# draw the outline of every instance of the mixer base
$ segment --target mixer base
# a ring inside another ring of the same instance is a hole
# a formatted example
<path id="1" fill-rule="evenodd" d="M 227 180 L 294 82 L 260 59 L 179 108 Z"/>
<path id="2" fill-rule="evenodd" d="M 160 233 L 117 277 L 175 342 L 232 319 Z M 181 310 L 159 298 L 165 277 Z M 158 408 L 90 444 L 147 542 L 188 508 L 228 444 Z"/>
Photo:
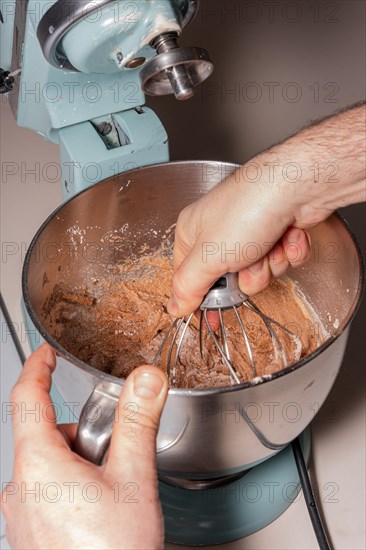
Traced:
<path id="1" fill-rule="evenodd" d="M 291 447 L 290 445 L 274 456 L 248 471 L 240 478 L 218 487 L 202 490 L 189 490 L 172 486 L 162 482 L 158 484 L 164 514 L 166 540 L 173 543 L 189 545 L 205 545 L 220 544 L 242 538 L 258 531 L 277 519 L 290 505 L 296 498 L 300 490 L 300 482 Z M 311 444 L 310 429 L 308 428 L 299 436 L 306 464 L 309 460 Z"/>

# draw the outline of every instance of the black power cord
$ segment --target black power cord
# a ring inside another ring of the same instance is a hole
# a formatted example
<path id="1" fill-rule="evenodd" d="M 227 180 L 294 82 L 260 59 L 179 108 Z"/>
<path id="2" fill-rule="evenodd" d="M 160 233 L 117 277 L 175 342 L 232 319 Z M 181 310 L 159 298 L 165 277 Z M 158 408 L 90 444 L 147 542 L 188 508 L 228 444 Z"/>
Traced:
<path id="1" fill-rule="evenodd" d="M 330 550 L 330 546 L 328 542 L 327 538 L 319 513 L 309 477 L 303 455 L 299 438 L 296 438 L 291 444 L 300 480 L 301 485 L 308 511 L 320 550 Z"/>
<path id="2" fill-rule="evenodd" d="M 9 332 L 11 336 L 15 346 L 16 350 L 23 365 L 25 364 L 26 358 L 21 344 L 15 329 L 11 318 L 4 300 L 2 295 L 0 292 L 0 308 L 3 314 Z"/>

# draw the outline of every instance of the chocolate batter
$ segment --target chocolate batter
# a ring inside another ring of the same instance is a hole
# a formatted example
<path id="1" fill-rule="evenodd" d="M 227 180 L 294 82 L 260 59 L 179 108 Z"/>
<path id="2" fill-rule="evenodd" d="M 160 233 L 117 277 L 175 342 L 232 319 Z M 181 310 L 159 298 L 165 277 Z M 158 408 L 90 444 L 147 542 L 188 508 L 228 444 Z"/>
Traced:
<path id="1" fill-rule="evenodd" d="M 134 261 L 128 261 L 118 266 L 113 275 L 109 275 L 103 280 L 95 280 L 89 288 L 68 288 L 60 283 L 56 285 L 52 294 L 43 307 L 43 322 L 46 329 L 62 346 L 76 357 L 100 370 L 118 377 L 125 377 L 136 367 L 142 364 L 151 364 L 173 320 L 166 310 L 166 304 L 170 293 L 173 273 L 170 258 L 159 251 Z M 284 347 L 289 365 L 311 352 L 323 341 L 324 331 L 317 317 L 293 282 L 285 277 L 274 282 L 252 300 L 264 313 L 283 325 L 296 336 L 291 335 L 279 329 L 275 330 Z M 276 351 L 269 333 L 260 317 L 243 306 L 239 310 L 253 350 L 256 374 L 252 369 L 237 319 L 232 311 L 223 312 L 232 363 L 241 381 L 273 373 L 285 367 L 282 358 Z M 205 327 L 203 336 L 204 352 L 202 359 L 199 350 L 199 321 L 194 318 L 187 331 L 179 358 L 175 378 L 171 376 L 170 385 L 188 388 L 204 388 L 231 385 L 230 374 Z M 159 356 L 157 364 L 166 371 L 170 338 Z M 174 362 L 176 347 L 174 345 L 172 357 Z"/>

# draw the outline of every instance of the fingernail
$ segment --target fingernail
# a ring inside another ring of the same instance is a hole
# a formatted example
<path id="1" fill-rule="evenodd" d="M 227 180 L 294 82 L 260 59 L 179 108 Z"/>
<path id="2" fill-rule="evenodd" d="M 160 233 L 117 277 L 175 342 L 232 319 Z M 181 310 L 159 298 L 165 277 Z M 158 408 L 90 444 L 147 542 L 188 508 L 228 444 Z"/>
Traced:
<path id="1" fill-rule="evenodd" d="M 262 259 L 248 267 L 248 271 L 251 273 L 255 274 L 260 273 L 263 269 L 264 262 L 264 258 L 262 258 Z"/>
<path id="2" fill-rule="evenodd" d="M 286 255 L 288 259 L 291 263 L 293 263 L 300 260 L 302 256 L 303 253 L 302 248 L 294 243 L 291 243 L 287 246 L 286 251 Z"/>
<path id="3" fill-rule="evenodd" d="M 296 242 L 295 243 L 301 238 L 302 232 L 302 231 L 296 228 L 292 229 L 288 232 L 288 241 L 291 245 L 292 242 Z"/>
<path id="4" fill-rule="evenodd" d="M 157 397 L 160 393 L 163 387 L 163 381 L 161 377 L 157 375 L 150 372 L 138 372 L 134 379 L 134 390 L 136 394 L 140 397 L 151 399 Z"/>
<path id="5" fill-rule="evenodd" d="M 168 312 L 172 315 L 176 317 L 178 317 L 179 310 L 179 306 L 178 305 L 174 295 L 172 295 L 168 301 L 167 306 Z"/>
<path id="6" fill-rule="evenodd" d="M 306 236 L 309 244 L 311 248 L 312 242 L 311 237 L 308 231 L 305 231 Z"/>

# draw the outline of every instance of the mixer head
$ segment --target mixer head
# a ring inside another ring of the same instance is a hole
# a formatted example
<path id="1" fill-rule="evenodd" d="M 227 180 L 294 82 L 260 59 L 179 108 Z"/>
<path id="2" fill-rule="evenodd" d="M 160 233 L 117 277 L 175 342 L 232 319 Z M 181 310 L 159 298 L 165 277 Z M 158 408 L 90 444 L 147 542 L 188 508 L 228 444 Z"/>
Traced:
<path id="1" fill-rule="evenodd" d="M 237 273 L 227 273 L 216 282 L 205 297 L 200 307 L 199 338 L 200 353 L 202 360 L 205 360 L 205 347 L 203 343 L 204 324 L 210 336 L 213 340 L 216 350 L 230 373 L 231 384 L 239 384 L 243 382 L 238 375 L 237 369 L 232 360 L 227 330 L 224 319 L 224 312 L 230 311 L 234 313 L 241 337 L 243 350 L 241 354 L 246 356 L 250 364 L 253 378 L 257 377 L 257 370 L 253 350 L 253 346 L 241 314 L 240 309 L 244 307 L 260 318 L 269 334 L 276 359 L 280 359 L 284 369 L 289 361 L 284 347 L 275 329 L 276 328 L 296 342 L 297 346 L 301 349 L 301 342 L 299 338 L 285 327 L 259 309 L 253 301 L 244 293 L 239 288 Z M 176 383 L 177 368 L 189 326 L 193 322 L 194 312 L 186 318 L 175 319 L 164 337 L 154 360 L 154 365 L 163 354 L 168 345 L 166 357 L 166 368 L 169 381 L 173 387 Z M 218 313 L 219 329 L 218 334 L 212 329 L 208 315 L 209 311 Z"/>
<path id="2" fill-rule="evenodd" d="M 107 74 L 120 71 L 126 73 L 135 69 L 139 70 L 142 90 L 148 95 L 159 95 L 174 94 L 177 99 L 184 100 L 193 96 L 196 86 L 205 80 L 212 73 L 213 65 L 206 50 L 197 47 L 191 48 L 179 47 L 177 41 L 182 29 L 190 23 L 195 15 L 199 4 L 197 0 L 141 0 L 134 2 L 123 0 L 99 0 L 95 3 L 88 0 L 58 0 L 46 12 L 39 23 L 37 34 L 44 56 L 51 65 L 66 70 L 98 74 Z"/>

